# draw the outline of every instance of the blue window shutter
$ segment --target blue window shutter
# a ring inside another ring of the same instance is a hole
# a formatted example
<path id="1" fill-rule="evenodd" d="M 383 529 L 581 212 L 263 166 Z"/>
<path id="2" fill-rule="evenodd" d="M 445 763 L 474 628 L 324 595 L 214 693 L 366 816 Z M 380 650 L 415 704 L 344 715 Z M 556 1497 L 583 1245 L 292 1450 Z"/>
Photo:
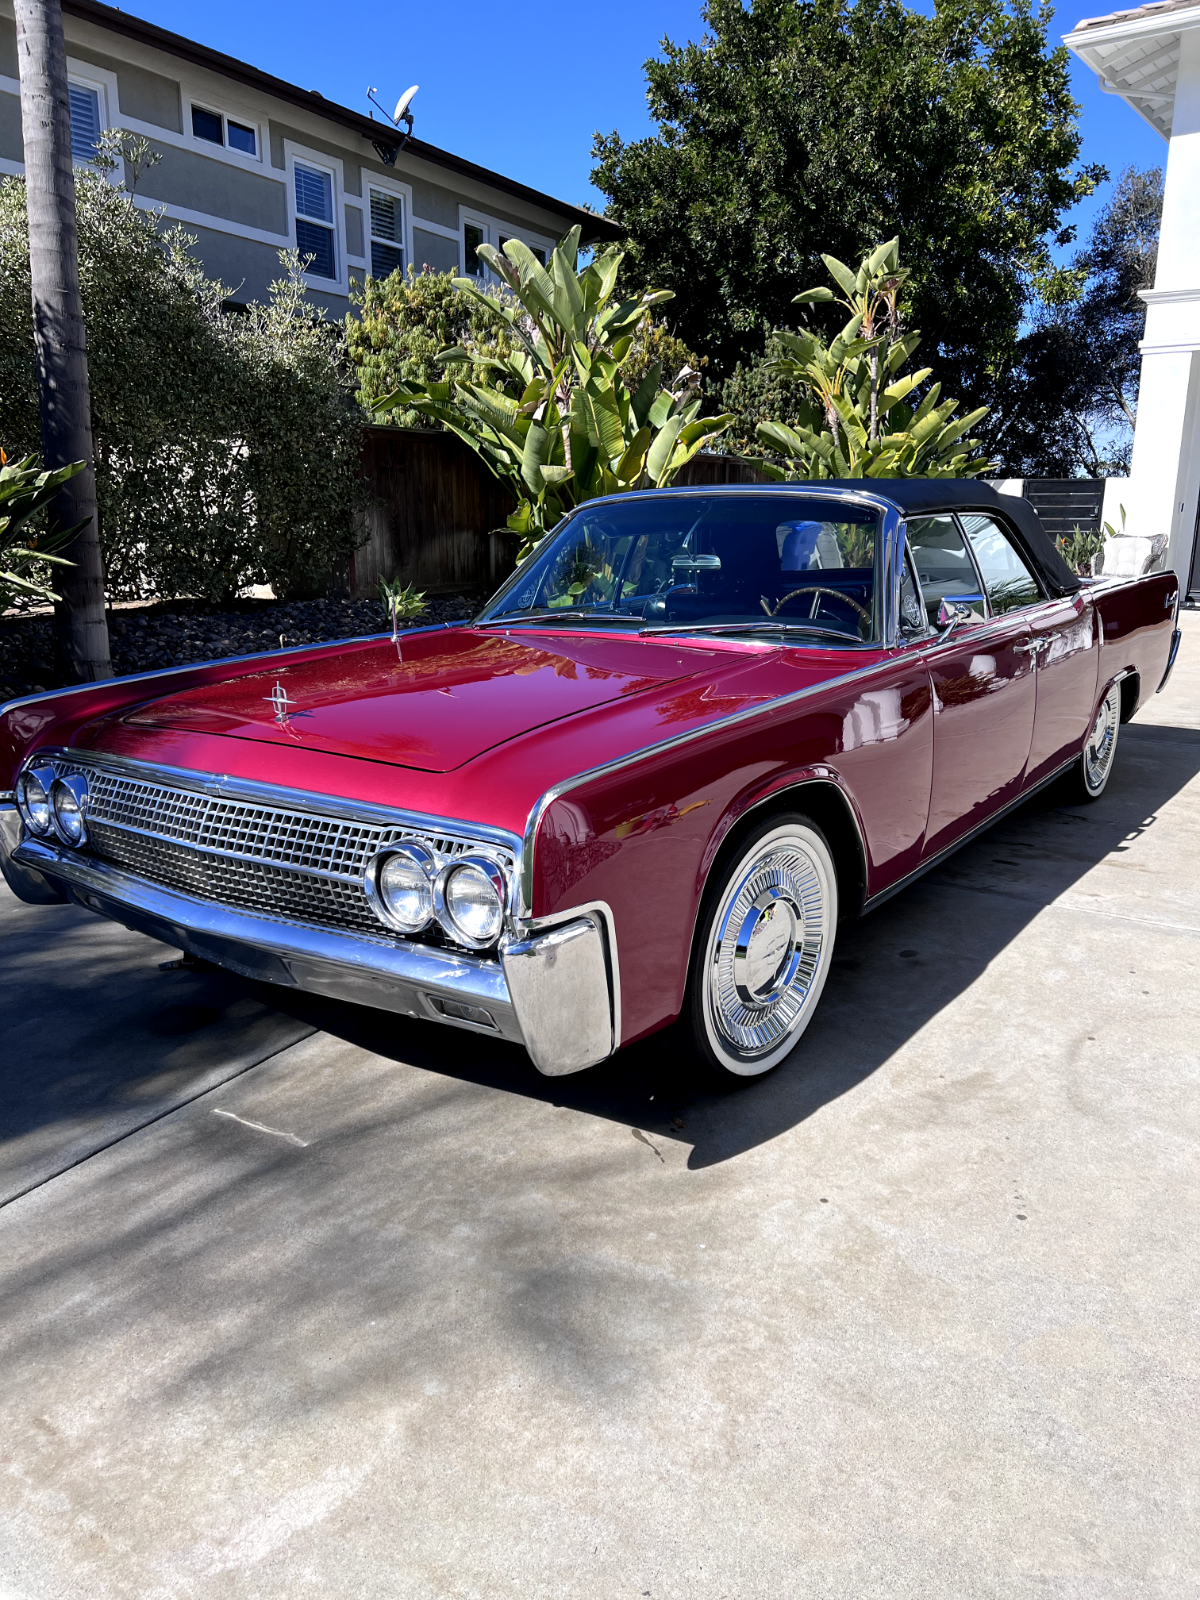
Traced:
<path id="1" fill-rule="evenodd" d="M 378 279 L 386 278 L 395 270 L 403 270 L 404 262 L 402 249 L 373 240 L 371 244 L 371 274 Z"/>
<path id="2" fill-rule="evenodd" d="M 78 162 L 88 162 L 94 159 L 98 140 L 101 129 L 98 91 L 72 82 L 69 86 L 69 100 L 72 158 Z"/>
<path id="3" fill-rule="evenodd" d="M 403 241 L 402 202 L 399 198 L 371 189 L 370 196 L 371 237 L 400 245 Z"/>
<path id="4" fill-rule="evenodd" d="M 302 219 L 297 219 L 296 229 L 298 253 L 302 259 L 303 268 L 309 275 L 333 279 L 337 278 L 332 230 Z M 305 257 L 311 257 L 310 262 L 304 263 Z"/>
<path id="5" fill-rule="evenodd" d="M 297 214 L 329 225 L 333 222 L 332 180 L 329 174 L 304 166 L 297 162 L 295 166 L 295 189 Z"/>

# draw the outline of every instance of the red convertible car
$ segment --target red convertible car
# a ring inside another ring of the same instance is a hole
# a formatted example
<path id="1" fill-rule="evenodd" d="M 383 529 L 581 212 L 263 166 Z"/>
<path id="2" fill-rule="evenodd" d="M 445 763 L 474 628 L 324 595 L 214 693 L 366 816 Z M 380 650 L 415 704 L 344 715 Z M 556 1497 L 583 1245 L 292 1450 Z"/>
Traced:
<path id="1" fill-rule="evenodd" d="M 473 621 L 157 672 L 39 695 L 0 709 L 0 861 L 14 893 L 32 902 L 66 899 L 239 973 L 517 1041 L 549 1075 L 589 1067 L 628 1042 L 673 1024 L 679 1046 L 731 1081 L 764 1073 L 785 1059 L 813 1015 L 828 973 L 839 921 L 877 906 L 1041 786 L 1065 774 L 1080 801 L 1099 798 L 1111 773 L 1120 726 L 1167 677 L 1177 646 L 1178 582 L 1170 572 L 1130 581 L 1080 580 L 1066 567 L 1028 504 L 973 481 L 873 481 L 650 491 L 585 503 L 546 539 Z"/>

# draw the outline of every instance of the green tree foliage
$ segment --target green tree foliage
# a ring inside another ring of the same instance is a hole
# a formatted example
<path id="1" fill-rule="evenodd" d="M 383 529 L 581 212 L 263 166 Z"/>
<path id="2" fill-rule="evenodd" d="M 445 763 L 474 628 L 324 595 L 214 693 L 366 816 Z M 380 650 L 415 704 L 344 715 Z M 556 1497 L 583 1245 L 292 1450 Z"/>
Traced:
<path id="1" fill-rule="evenodd" d="M 759 448 L 756 430 L 760 424 L 777 421 L 793 426 L 809 403 L 810 391 L 806 382 L 791 375 L 786 360 L 788 353 L 778 333 L 768 336 L 762 357 L 748 364 L 739 362 L 721 389 L 721 408 L 735 417 L 720 444 L 729 453 L 743 456 L 756 454 Z"/>
<path id="2" fill-rule="evenodd" d="M 490 305 L 455 288 L 454 274 L 424 271 L 417 275 L 410 266 L 406 274 L 396 271 L 384 279 L 367 278 L 364 286 L 352 289 L 351 296 L 360 313 L 346 318 L 347 350 L 359 380 L 358 398 L 377 422 L 408 428 L 427 426 L 435 419 L 403 405 L 390 410 L 377 404 L 403 384 L 437 382 L 446 376 L 438 358 L 447 348 L 458 347 L 471 357 L 471 380 L 484 381 L 487 361 L 512 355 L 513 343 L 506 324 Z M 622 370 L 627 386 L 635 392 L 653 364 L 672 380 L 691 373 L 702 374 L 708 358 L 696 355 L 660 320 L 648 314 L 639 324 Z M 484 301 L 516 305 L 508 289 L 479 285 Z"/>
<path id="3" fill-rule="evenodd" d="M 997 385 L 989 442 L 1012 477 L 1119 476 L 1129 471 L 1145 322 L 1145 305 L 1138 295 L 1154 283 L 1163 189 L 1162 171 L 1129 168 L 1121 174 L 1105 207 L 1099 212 L 1086 245 L 1063 276 L 1068 291 L 1042 304 L 1030 330 L 1021 339 L 1010 368 Z"/>
<path id="4" fill-rule="evenodd" d="M 458 289 L 485 309 L 500 324 L 511 353 L 486 358 L 483 379 L 477 378 L 478 353 L 451 347 L 439 359 L 452 373 L 446 381 L 404 381 L 374 404 L 381 415 L 407 406 L 445 425 L 475 450 L 498 478 L 509 484 L 520 502 L 507 527 L 523 538 L 523 555 L 576 504 L 599 495 L 672 482 L 681 467 L 728 425 L 728 416 L 700 418 L 702 402 L 695 383 L 687 378 L 673 391 L 662 386 L 662 365 L 654 360 L 632 394 L 622 374 L 638 331 L 653 307 L 672 296 L 648 291 L 620 302 L 613 296 L 623 254 L 607 250 L 581 271 L 578 267 L 579 228 L 574 229 L 554 251 L 546 267 L 520 239 L 507 240 L 502 253 L 484 244 L 478 253 L 509 293 L 496 297 L 468 278 L 454 280 Z"/>
<path id="5" fill-rule="evenodd" d="M 47 602 L 60 598 L 50 586 L 50 566 L 71 565 L 53 552 L 67 542 L 79 528 L 35 532 L 38 516 L 50 505 L 61 486 L 85 467 L 82 461 L 51 471 L 43 470 L 36 457 L 31 455 L 10 465 L 4 451 L 0 449 L 0 612 L 22 602 Z"/>
<path id="6" fill-rule="evenodd" d="M 914 273 L 906 289 L 909 317 L 920 325 L 946 379 L 962 392 L 981 394 L 985 376 L 1010 359 L 1033 277 L 1051 273 L 1050 242 L 1070 242 L 1060 214 L 1095 185 L 1100 169 L 1073 171 L 1080 145 L 1065 49 L 1046 46 L 1050 13 L 1028 0 L 936 0 L 932 16 L 887 0 L 706 0 L 702 43 L 662 44 L 662 57 L 646 63 L 649 106 L 659 130 L 649 138 L 627 143 L 616 133 L 596 139 L 594 181 L 609 198 L 608 212 L 629 235 L 626 278 L 674 290 L 677 332 L 690 346 L 708 352 L 721 379 L 760 356 L 767 330 L 787 323 L 794 283 L 814 277 L 822 251 L 855 261 L 872 241 L 899 232 Z"/>
<path id="7" fill-rule="evenodd" d="M 251 584 L 270 581 L 281 594 L 297 596 L 322 590 L 358 541 L 355 514 L 367 499 L 360 466 L 361 413 L 354 400 L 340 325 L 330 325 L 306 303 L 297 261 L 289 258 L 268 303 L 238 314 L 222 308 L 231 291 L 204 274 L 181 230 L 163 234 L 158 217 L 134 209 L 128 195 L 101 175 L 83 170 L 76 177 L 81 289 L 88 334 L 100 533 L 110 596 L 194 594 L 223 602 Z M 38 446 L 38 418 L 23 181 L 0 182 L 0 439 L 26 454 Z"/>
<path id="8" fill-rule="evenodd" d="M 760 423 L 755 431 L 760 444 L 783 459 L 783 465 L 758 462 L 774 478 L 785 479 L 879 477 L 963 477 L 981 474 L 992 464 L 979 455 L 978 441 L 963 437 L 987 413 L 983 407 L 955 420 L 956 400 L 940 401 L 940 384 L 934 383 L 918 394 L 933 374 L 929 367 L 907 374 L 902 371 L 922 341 L 919 332 L 903 332 L 898 300 L 910 273 L 899 265 L 898 239 L 872 249 L 855 271 L 829 255 L 822 258 L 841 295 L 822 285 L 799 293 L 793 303 L 813 305 L 835 303 L 851 315 L 829 346 L 813 333 L 776 333 L 782 352 L 772 364 L 806 395 L 794 407 L 794 426 L 778 421 Z"/>
<path id="9" fill-rule="evenodd" d="M 406 274 L 397 270 L 384 279 L 368 277 L 364 285 L 350 291 L 359 313 L 346 318 L 347 351 L 359 381 L 358 399 L 378 422 L 409 428 L 428 426 L 430 419 L 405 405 L 389 409 L 376 404 L 401 384 L 439 381 L 445 376 L 437 358 L 448 347 L 460 347 L 476 355 L 472 376 L 483 377 L 482 360 L 509 354 L 511 346 L 503 326 L 479 301 L 455 290 L 453 273 L 417 272 L 410 266 Z M 483 290 L 484 297 L 499 297 L 499 290 Z"/>

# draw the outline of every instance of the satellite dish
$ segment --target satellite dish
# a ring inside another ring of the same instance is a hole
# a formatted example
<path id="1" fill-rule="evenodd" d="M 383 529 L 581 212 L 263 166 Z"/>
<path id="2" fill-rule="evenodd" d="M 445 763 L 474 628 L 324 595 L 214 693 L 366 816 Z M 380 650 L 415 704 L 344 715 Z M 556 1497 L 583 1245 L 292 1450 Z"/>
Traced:
<path id="1" fill-rule="evenodd" d="M 411 115 L 408 109 L 412 99 L 418 91 L 419 85 L 414 84 L 406 90 L 398 102 L 392 117 L 393 123 L 398 124 L 407 115 Z"/>

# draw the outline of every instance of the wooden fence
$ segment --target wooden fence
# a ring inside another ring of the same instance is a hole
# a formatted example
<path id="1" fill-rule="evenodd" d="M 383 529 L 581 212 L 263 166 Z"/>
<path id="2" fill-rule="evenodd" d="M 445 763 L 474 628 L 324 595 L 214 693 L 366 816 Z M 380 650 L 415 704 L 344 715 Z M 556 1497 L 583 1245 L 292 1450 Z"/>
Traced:
<path id="1" fill-rule="evenodd" d="M 450 432 L 373 427 L 364 429 L 363 465 L 377 501 L 365 516 L 368 539 L 351 557 L 349 583 L 352 596 L 375 595 L 380 578 L 397 579 L 428 592 L 490 592 L 513 567 L 517 541 L 511 536 L 493 533 L 515 508 L 515 500 L 466 445 Z"/>
<path id="2" fill-rule="evenodd" d="M 490 593 L 508 574 L 514 565 L 518 539 L 501 530 L 516 501 L 467 446 L 451 433 L 434 430 L 408 430 L 375 426 L 364 429 L 363 465 L 377 501 L 365 516 L 367 540 L 350 559 L 349 586 L 353 596 L 375 595 L 380 579 L 398 580 L 431 594 L 453 592 Z M 680 474 L 678 482 L 688 484 L 765 482 L 758 470 L 736 457 L 700 454 Z"/>

